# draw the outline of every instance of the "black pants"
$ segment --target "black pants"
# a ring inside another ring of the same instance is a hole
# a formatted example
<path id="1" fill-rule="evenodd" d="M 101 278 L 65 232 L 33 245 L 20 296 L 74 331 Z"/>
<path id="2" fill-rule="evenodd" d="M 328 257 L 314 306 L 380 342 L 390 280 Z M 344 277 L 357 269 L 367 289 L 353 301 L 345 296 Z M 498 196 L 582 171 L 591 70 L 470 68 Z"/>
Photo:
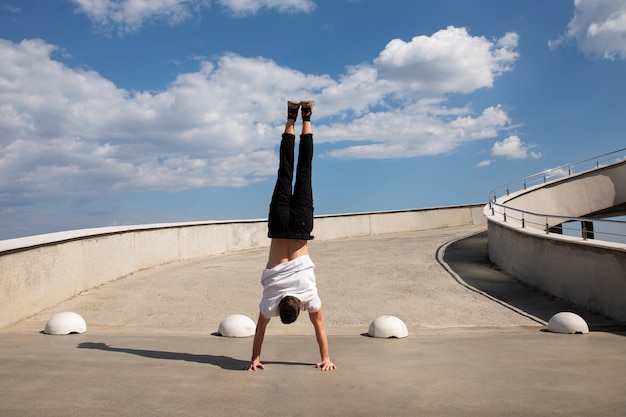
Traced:
<path id="1" fill-rule="evenodd" d="M 311 170 L 313 154 L 313 134 L 307 134 L 301 135 L 299 149 L 295 184 L 292 191 L 292 184 L 294 172 L 294 159 L 295 135 L 283 133 L 280 148 L 280 160 L 277 179 L 270 206 L 268 221 L 268 237 L 273 238 L 283 238 L 305 240 L 314 239 L 311 235 L 313 228 L 313 200 L 311 178 Z"/>

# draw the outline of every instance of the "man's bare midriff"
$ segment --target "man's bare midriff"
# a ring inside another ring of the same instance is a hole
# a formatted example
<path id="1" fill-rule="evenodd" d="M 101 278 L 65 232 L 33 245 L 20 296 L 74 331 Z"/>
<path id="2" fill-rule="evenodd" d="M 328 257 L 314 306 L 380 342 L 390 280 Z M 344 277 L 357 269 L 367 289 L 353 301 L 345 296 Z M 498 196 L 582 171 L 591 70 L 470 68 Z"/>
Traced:
<path id="1" fill-rule="evenodd" d="M 308 254 L 308 246 L 306 240 L 287 239 L 277 238 L 273 238 L 271 242 L 268 261 L 266 268 L 270 269 L 278 265 Z"/>

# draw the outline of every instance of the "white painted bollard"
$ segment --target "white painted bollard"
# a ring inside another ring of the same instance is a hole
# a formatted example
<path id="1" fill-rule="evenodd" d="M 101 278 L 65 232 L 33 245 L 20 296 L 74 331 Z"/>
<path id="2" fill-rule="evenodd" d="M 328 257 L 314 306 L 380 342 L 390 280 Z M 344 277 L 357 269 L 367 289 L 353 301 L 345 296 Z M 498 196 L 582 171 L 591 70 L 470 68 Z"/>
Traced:
<path id="1" fill-rule="evenodd" d="M 590 332 L 586 321 L 576 314 L 569 312 L 561 312 L 556 314 L 549 320 L 548 327 L 548 331 L 557 333 L 574 334 L 585 334 Z"/>
<path id="2" fill-rule="evenodd" d="M 233 314 L 223 319 L 218 328 L 218 334 L 224 337 L 249 337 L 254 336 L 256 327 L 256 325 L 252 319 L 244 315 L 238 314 Z"/>
<path id="3" fill-rule="evenodd" d="M 73 312 L 62 312 L 51 317 L 46 324 L 44 331 L 45 334 L 56 335 L 65 335 L 79 333 L 77 334 L 84 333 L 87 331 L 86 321 L 78 314 Z"/>
<path id="4" fill-rule="evenodd" d="M 403 338 L 408 336 L 408 329 L 404 322 L 395 316 L 388 315 L 384 315 L 375 319 L 370 325 L 368 334 L 370 337 L 383 338 Z"/>

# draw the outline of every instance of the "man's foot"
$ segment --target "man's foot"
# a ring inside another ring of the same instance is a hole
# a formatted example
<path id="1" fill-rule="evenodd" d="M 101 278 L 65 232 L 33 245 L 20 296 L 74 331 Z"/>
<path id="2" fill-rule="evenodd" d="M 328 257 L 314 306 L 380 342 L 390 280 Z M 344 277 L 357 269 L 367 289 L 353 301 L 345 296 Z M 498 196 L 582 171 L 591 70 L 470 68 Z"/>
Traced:
<path id="1" fill-rule="evenodd" d="M 288 119 L 295 120 L 297 119 L 298 112 L 301 103 L 298 102 L 288 101 Z"/>
<path id="2" fill-rule="evenodd" d="M 315 102 L 315 101 L 310 100 L 312 101 L 303 101 L 299 104 L 302 106 L 302 117 L 303 121 L 310 121 L 310 119 Z"/>

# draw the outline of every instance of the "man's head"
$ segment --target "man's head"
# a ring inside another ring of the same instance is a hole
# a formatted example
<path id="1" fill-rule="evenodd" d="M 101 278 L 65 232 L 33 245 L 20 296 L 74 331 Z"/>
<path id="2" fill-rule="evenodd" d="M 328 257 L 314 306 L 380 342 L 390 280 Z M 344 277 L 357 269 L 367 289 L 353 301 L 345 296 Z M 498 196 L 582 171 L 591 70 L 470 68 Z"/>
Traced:
<path id="1" fill-rule="evenodd" d="M 295 322 L 299 315 L 302 305 L 299 299 L 295 297 L 291 296 L 286 296 L 281 299 L 279 306 L 279 313 L 282 323 L 289 324 Z"/>

